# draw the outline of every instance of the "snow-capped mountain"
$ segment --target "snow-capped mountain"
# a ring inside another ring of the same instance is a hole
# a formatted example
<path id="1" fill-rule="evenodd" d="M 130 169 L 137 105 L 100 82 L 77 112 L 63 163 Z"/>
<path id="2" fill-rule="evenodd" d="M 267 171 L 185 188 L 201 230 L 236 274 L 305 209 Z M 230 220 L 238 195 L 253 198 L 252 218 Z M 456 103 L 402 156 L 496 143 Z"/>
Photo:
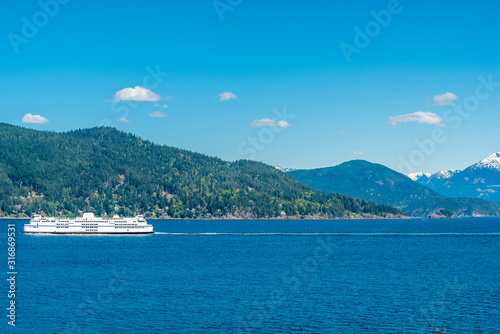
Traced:
<path id="1" fill-rule="evenodd" d="M 417 173 L 412 173 L 408 174 L 408 177 L 414 181 L 418 181 L 416 180 L 427 178 L 427 179 L 431 177 L 432 174 L 428 173 L 420 172 L 415 172 Z"/>
<path id="2" fill-rule="evenodd" d="M 409 177 L 414 181 L 416 181 L 420 183 L 425 183 L 429 182 L 434 179 L 441 180 L 450 178 L 462 171 L 458 170 L 450 170 L 448 171 L 441 171 L 434 173 L 434 174 L 421 172 L 413 173 L 408 174 L 408 178 Z"/>
<path id="3" fill-rule="evenodd" d="M 482 160 L 478 163 L 470 167 L 471 168 L 480 169 L 485 168 L 493 170 L 500 171 L 500 152 L 497 152 Z"/>
<path id="4" fill-rule="evenodd" d="M 458 170 L 442 171 L 430 175 L 427 173 L 413 173 L 408 175 L 411 179 L 436 191 L 447 196 L 454 197 L 468 197 L 483 198 L 500 203 L 500 152 L 493 154 L 477 163 L 468 167 L 462 171 Z"/>
<path id="5" fill-rule="evenodd" d="M 275 166 L 276 169 L 282 171 L 286 173 L 293 171 L 297 170 L 296 169 L 296 168 L 283 167 L 279 166 Z"/>
<path id="6" fill-rule="evenodd" d="M 436 173 L 431 175 L 431 178 L 434 178 L 440 180 L 448 179 L 452 177 L 456 174 L 461 172 L 461 170 L 451 170 L 447 171 L 440 171 Z"/>

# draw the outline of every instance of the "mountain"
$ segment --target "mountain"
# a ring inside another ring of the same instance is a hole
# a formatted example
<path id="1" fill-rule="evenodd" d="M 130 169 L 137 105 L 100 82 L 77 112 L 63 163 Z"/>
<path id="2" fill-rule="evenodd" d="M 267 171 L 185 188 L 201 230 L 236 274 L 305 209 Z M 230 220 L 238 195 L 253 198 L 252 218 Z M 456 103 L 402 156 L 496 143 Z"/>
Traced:
<path id="1" fill-rule="evenodd" d="M 457 171 L 439 172 L 431 175 L 427 175 L 423 173 L 416 173 L 408 175 L 417 182 L 430 188 L 444 195 L 451 197 L 460 197 L 481 198 L 500 203 L 500 153 L 495 153 L 462 171 L 458 170 Z"/>
<path id="2" fill-rule="evenodd" d="M 281 172 L 286 172 L 286 173 L 296 170 L 296 168 L 285 167 L 279 166 L 274 167 L 278 170 L 283 171 Z"/>
<path id="3" fill-rule="evenodd" d="M 491 155 L 485 159 L 476 164 L 471 166 L 470 168 L 477 170 L 482 169 L 486 169 L 496 171 L 500 171 L 500 152 L 498 152 Z"/>
<path id="4" fill-rule="evenodd" d="M 411 173 L 407 176 L 409 177 L 414 181 L 421 181 L 418 183 L 426 182 L 431 179 L 436 180 L 443 180 L 451 178 L 451 177 L 460 172 L 462 172 L 459 170 L 451 170 L 447 171 L 440 171 L 434 174 L 419 172 L 415 173 Z"/>
<path id="5" fill-rule="evenodd" d="M 432 174 L 428 173 L 418 172 L 414 173 L 412 173 L 408 174 L 408 177 L 414 181 L 416 181 L 420 179 L 426 179 L 430 178 Z"/>
<path id="6" fill-rule="evenodd" d="M 158 145 L 112 128 L 101 127 L 61 133 L 32 130 L 0 123 L 0 216 L 29 216 L 33 213 L 42 211 L 49 215 L 60 215 L 73 216 L 82 211 L 91 211 L 98 215 L 117 213 L 121 215 L 144 214 L 149 217 L 196 218 L 241 218 L 310 217 L 391 216 L 403 214 L 395 208 L 338 194 L 326 194 L 303 184 L 287 174 L 262 163 L 244 160 L 230 162 L 196 153 L 171 147 Z"/>
<path id="7" fill-rule="evenodd" d="M 430 189 L 412 180 L 408 177 L 382 165 L 362 160 L 354 160 L 332 167 L 308 170 L 298 170 L 288 173 L 300 181 L 316 189 L 331 193 L 340 193 L 377 202 L 396 206 L 416 216 L 427 215 L 438 212 L 442 209 L 452 211 L 459 215 L 500 215 L 500 206 L 494 203 L 483 200 L 463 198 L 449 198 Z"/>

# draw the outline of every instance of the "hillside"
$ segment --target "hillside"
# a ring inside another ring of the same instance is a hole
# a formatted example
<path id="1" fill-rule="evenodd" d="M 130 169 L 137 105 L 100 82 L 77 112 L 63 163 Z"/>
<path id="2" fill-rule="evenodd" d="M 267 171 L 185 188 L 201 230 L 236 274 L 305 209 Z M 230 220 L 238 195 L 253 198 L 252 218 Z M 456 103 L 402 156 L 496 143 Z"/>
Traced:
<path id="1" fill-rule="evenodd" d="M 49 215 L 60 215 L 73 216 L 82 211 L 91 211 L 99 215 L 117 213 L 121 215 L 144 214 L 150 217 L 195 218 L 231 217 L 238 218 L 306 217 L 319 216 L 328 218 L 368 215 L 388 216 L 402 214 L 398 209 L 338 194 L 327 194 L 305 185 L 285 173 L 262 163 L 243 160 L 230 163 L 220 159 L 171 147 L 158 145 L 112 128 L 95 128 L 62 133 L 37 131 L 0 123 L 0 216 L 23 216 L 42 211 Z"/>
<path id="2" fill-rule="evenodd" d="M 333 167 L 309 170 L 296 170 L 288 173 L 304 183 L 316 189 L 331 193 L 340 193 L 381 203 L 396 206 L 416 216 L 428 215 L 442 209 L 453 211 L 459 215 L 500 215 L 500 206 L 494 203 L 485 200 L 465 198 L 449 198 L 413 181 L 408 177 L 382 165 L 360 160 L 353 160 Z"/>

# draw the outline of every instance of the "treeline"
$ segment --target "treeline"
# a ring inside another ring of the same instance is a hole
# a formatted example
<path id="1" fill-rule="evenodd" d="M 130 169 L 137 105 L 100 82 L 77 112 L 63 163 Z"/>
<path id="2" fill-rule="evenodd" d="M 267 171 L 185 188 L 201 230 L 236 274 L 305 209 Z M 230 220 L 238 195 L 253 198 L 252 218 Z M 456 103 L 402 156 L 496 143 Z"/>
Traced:
<path id="1" fill-rule="evenodd" d="M 112 128 L 95 128 L 62 133 L 37 131 L 0 123 L 0 216 L 20 216 L 43 212 L 48 215 L 75 216 L 82 212 L 93 212 L 98 215 L 111 215 L 115 213 L 127 216 L 142 214 L 152 217 L 193 218 L 232 217 L 259 218 L 320 216 L 332 218 L 363 214 L 382 216 L 403 214 L 393 207 L 337 194 L 328 194 L 312 189 L 284 173 L 262 163 L 244 160 L 231 163 L 220 159 L 171 147 L 158 145 Z"/>

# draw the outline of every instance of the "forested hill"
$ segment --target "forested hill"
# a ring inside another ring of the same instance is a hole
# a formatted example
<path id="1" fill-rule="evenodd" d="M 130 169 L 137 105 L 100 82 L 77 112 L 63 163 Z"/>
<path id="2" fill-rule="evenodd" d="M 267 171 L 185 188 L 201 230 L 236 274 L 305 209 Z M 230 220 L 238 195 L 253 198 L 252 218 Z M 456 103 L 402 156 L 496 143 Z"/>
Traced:
<path id="1" fill-rule="evenodd" d="M 354 215 L 371 215 L 386 216 L 403 214 L 395 208 L 338 194 L 326 194 L 303 184 L 292 177 L 270 166 L 257 162 L 242 160 L 231 163 L 220 159 L 171 147 L 158 145 L 112 128 L 95 128 L 62 133 L 37 131 L 7 124 L 0 123 L 0 216 L 23 216 L 42 211 L 49 215 L 60 215 L 73 216 L 82 211 L 91 211 L 99 215 L 116 213 L 124 215 L 144 214 L 149 217 L 197 218 L 224 217 L 261 218 L 284 217 L 346 217 Z"/>

